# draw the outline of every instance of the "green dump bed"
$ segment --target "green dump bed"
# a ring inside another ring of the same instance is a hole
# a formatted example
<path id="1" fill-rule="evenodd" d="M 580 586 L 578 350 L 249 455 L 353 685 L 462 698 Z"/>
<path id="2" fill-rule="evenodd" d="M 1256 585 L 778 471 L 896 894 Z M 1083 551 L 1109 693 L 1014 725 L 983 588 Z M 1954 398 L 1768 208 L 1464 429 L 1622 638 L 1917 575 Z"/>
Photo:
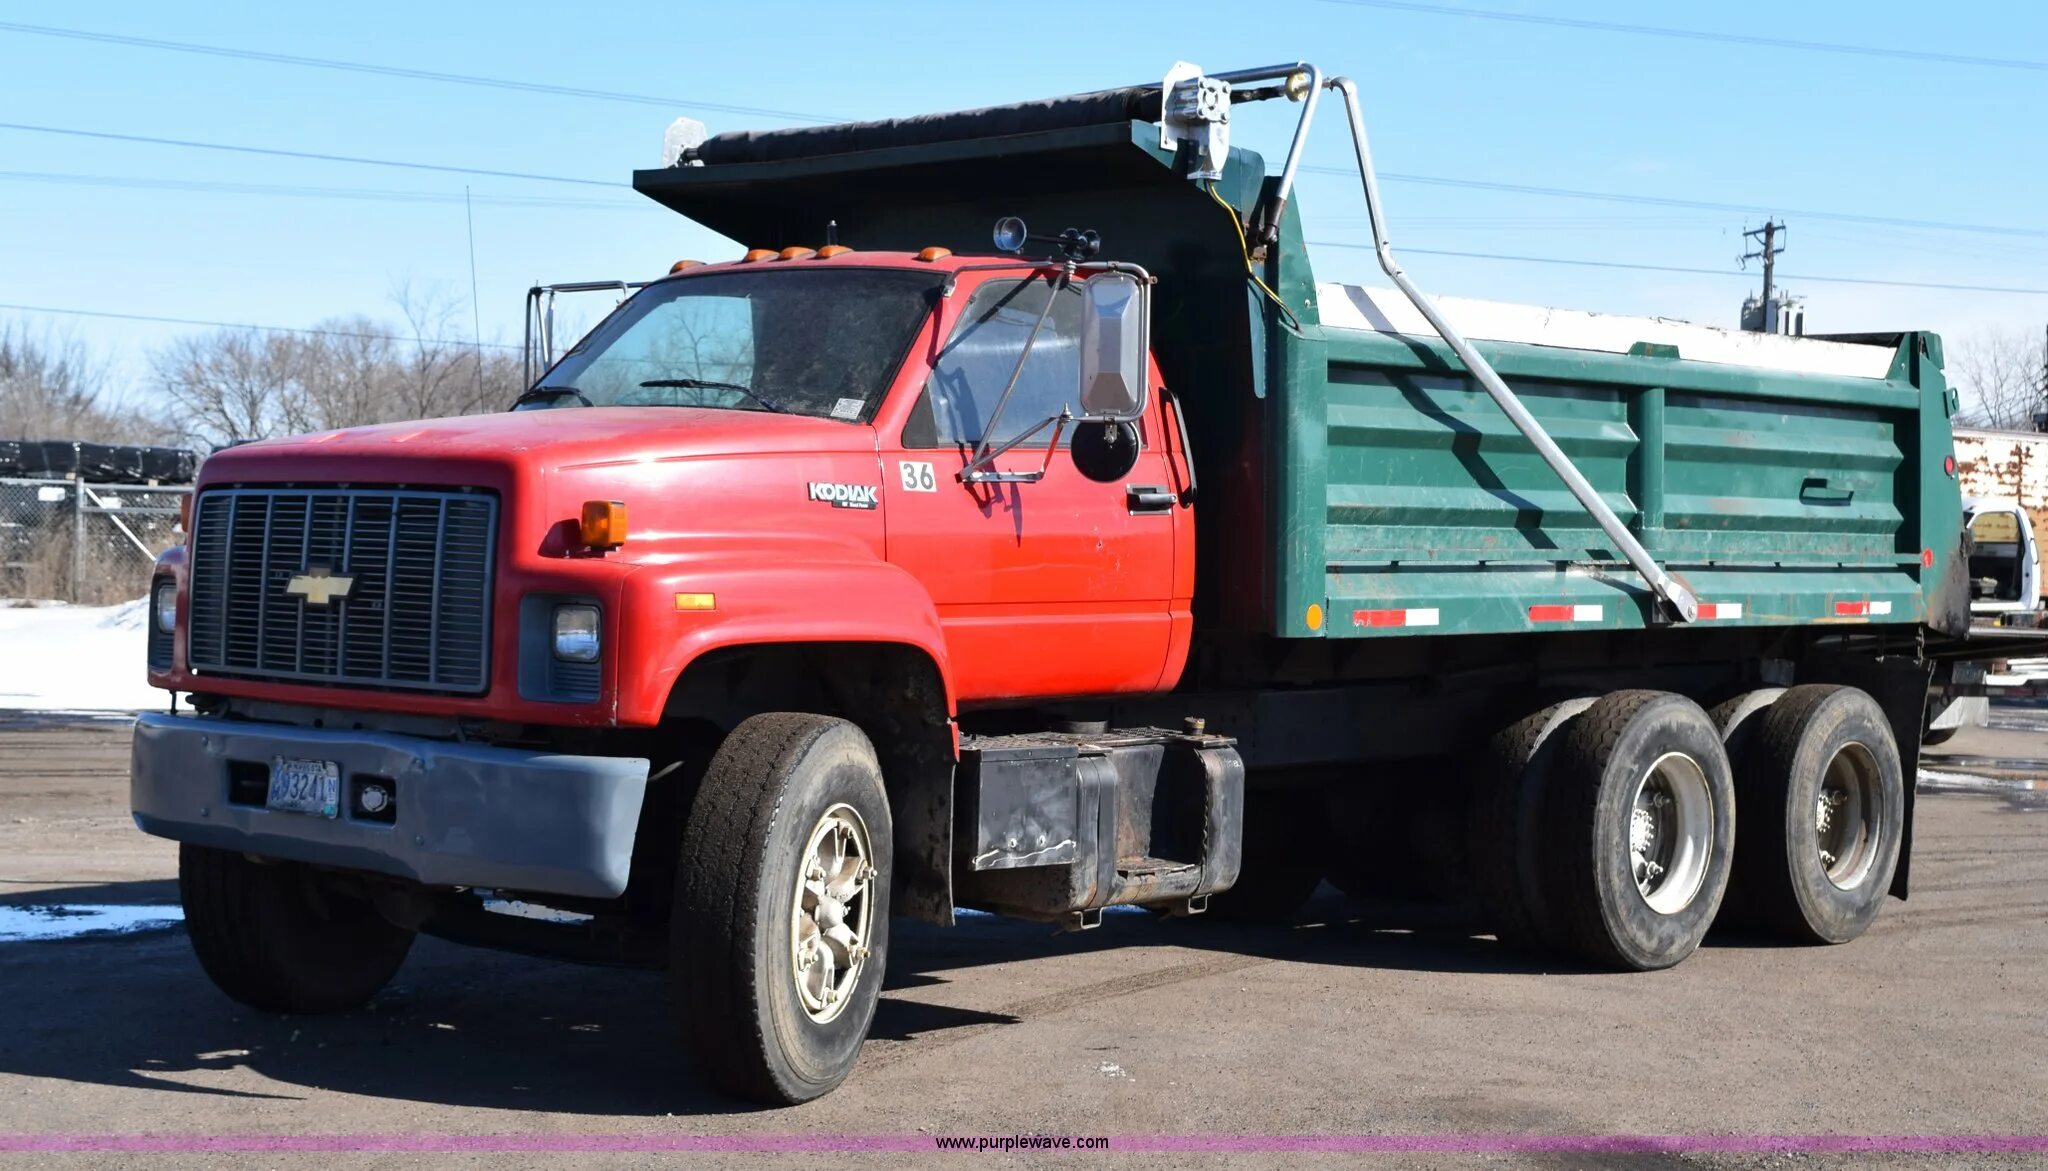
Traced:
<path id="1" fill-rule="evenodd" d="M 1491 363 L 1654 557 L 1698 595 L 1701 627 L 1824 623 L 1911 624 L 1926 620 L 1956 553 L 1961 515 L 1938 338 L 1920 334 L 1843 341 L 1758 335 L 1671 322 L 1446 298 L 1438 306 Z M 1292 342 L 1287 383 L 1275 397 L 1284 417 L 1276 531 L 1289 534 L 1276 563 L 1282 634 L 1314 635 L 1318 613 L 1327 637 L 1640 628 L 1655 615 L 1649 591 L 1534 450 L 1398 292 L 1327 284 L 1315 288 L 1321 324 Z"/>
<path id="2" fill-rule="evenodd" d="M 1644 628 L 1659 617 L 1642 580 L 1414 309 L 1393 292 L 1315 283 L 1295 201 L 1284 208 L 1272 246 L 1247 255 L 1244 228 L 1272 209 L 1276 184 L 1260 154 L 1233 147 L 1219 181 L 1191 180 L 1191 157 L 1160 148 L 1156 86 L 886 122 L 716 136 L 675 166 L 635 174 L 639 191 L 753 248 L 822 243 L 828 223 L 854 248 L 986 250 L 995 218 L 1018 213 L 1036 227 L 1099 229 L 1107 257 L 1144 264 L 1155 276 L 1154 352 L 1189 426 L 1203 488 L 1197 506 L 1197 621 L 1211 628 L 1296 638 L 1358 638 Z M 1703 602 L 1698 628 L 1804 624 L 1967 626 L 1958 562 L 1961 520 L 1939 339 L 1924 333 L 1825 341 L 1753 335 L 1664 321 L 1446 299 L 1441 303 L 1639 539 Z M 1287 307 L 1283 313 L 1247 279 L 1251 266 Z"/>

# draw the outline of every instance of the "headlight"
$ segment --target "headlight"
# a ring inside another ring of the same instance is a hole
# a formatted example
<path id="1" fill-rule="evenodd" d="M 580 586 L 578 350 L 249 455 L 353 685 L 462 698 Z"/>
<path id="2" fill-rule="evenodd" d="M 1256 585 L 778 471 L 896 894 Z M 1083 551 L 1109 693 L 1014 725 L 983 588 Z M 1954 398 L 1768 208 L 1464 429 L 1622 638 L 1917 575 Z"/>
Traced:
<path id="1" fill-rule="evenodd" d="M 597 607 L 586 605 L 563 605 L 555 608 L 553 618 L 553 649 L 556 657 L 565 661 L 586 663 L 598 661 L 601 649 L 600 612 Z"/>
<path id="2" fill-rule="evenodd" d="M 165 634 L 173 633 L 176 625 L 176 597 L 177 589 L 175 580 L 167 578 L 159 581 L 154 588 L 153 597 L 154 620 L 158 631 Z"/>

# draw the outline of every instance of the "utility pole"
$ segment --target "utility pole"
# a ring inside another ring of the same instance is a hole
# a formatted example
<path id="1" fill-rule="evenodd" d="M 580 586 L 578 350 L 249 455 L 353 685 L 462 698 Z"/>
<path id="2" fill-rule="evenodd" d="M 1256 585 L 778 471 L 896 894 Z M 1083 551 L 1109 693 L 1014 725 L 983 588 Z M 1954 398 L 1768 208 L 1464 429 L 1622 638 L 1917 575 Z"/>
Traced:
<path id="1" fill-rule="evenodd" d="M 1762 259 L 1763 282 L 1762 301 L 1767 305 L 1771 304 L 1774 287 L 1774 257 L 1784 251 L 1784 245 L 1778 242 L 1780 236 L 1786 229 L 1786 225 L 1768 219 L 1764 227 L 1744 232 L 1745 238 L 1759 240 L 1759 251 L 1744 254 L 1740 259 L 1745 262 L 1751 259 Z"/>

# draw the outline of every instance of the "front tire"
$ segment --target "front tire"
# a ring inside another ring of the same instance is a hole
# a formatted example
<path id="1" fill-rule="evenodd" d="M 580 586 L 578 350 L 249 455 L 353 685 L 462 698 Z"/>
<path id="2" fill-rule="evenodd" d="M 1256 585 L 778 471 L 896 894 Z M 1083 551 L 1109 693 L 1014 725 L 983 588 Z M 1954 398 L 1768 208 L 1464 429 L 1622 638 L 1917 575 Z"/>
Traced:
<path id="1" fill-rule="evenodd" d="M 1898 748 L 1882 709 L 1868 694 L 1847 686 L 1807 685 L 1791 688 L 1771 707 L 1736 772 L 1748 826 L 1734 862 L 1744 904 L 1774 935 L 1799 943 L 1843 943 L 1862 935 L 1879 912 L 1896 868 L 1904 824 L 1904 780 Z"/>
<path id="2" fill-rule="evenodd" d="M 321 884 L 313 870 L 297 863 L 256 861 L 243 854 L 184 843 L 179 853 L 179 888 L 186 929 L 202 968 L 222 992 L 240 1003 L 270 1012 L 305 1014 L 337 1013 L 361 1006 L 385 986 L 404 961 L 417 933 L 388 923 L 368 901 Z"/>
<path id="3" fill-rule="evenodd" d="M 1550 781 L 1546 898 L 1564 942 L 1593 963 L 1635 971 L 1675 966 L 1695 950 L 1715 917 L 1727 885 L 1735 836 L 1735 792 L 1729 763 L 1715 724 L 1692 700 L 1670 693 L 1632 689 L 1609 694 L 1591 705 L 1566 731 Z"/>
<path id="4" fill-rule="evenodd" d="M 684 830 L 671 935 L 671 980 L 678 997 L 686 1045 L 709 1080 L 727 1093 L 770 1104 L 793 1104 L 817 1098 L 838 1086 L 852 1070 L 875 1013 L 886 961 L 892 824 L 876 753 L 864 733 L 847 721 L 802 713 L 769 713 L 748 718 L 725 738 L 704 776 Z"/>

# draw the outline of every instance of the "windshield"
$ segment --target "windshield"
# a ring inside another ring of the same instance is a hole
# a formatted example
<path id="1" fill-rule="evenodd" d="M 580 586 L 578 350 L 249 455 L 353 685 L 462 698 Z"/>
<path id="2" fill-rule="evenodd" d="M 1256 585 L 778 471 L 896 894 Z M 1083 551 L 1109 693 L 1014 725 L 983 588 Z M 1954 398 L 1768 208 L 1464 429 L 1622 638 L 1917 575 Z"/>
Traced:
<path id="1" fill-rule="evenodd" d="M 723 271 L 657 283 L 640 292 L 577 344 L 523 397 L 520 409 L 593 406 L 692 406 L 781 412 L 854 421 L 867 421 L 929 312 L 938 277 L 925 272 L 858 268 L 766 268 Z"/>

